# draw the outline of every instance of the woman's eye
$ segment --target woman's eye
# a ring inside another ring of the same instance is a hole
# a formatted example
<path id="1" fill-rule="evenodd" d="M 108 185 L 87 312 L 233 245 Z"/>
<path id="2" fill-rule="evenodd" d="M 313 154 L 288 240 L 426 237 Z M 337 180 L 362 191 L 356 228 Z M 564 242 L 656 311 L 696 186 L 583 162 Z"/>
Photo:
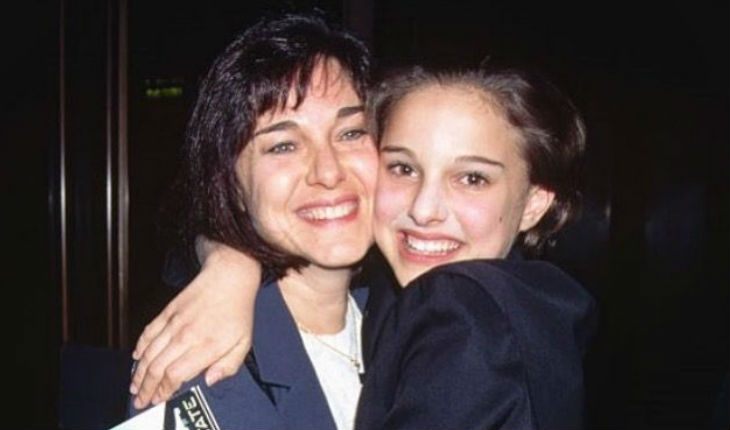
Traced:
<path id="1" fill-rule="evenodd" d="M 408 176 L 406 177 L 414 176 L 416 173 L 415 169 L 409 165 L 404 163 L 396 162 L 397 163 L 392 163 L 387 166 L 389 172 L 395 176 Z"/>
<path id="2" fill-rule="evenodd" d="M 367 135 L 367 131 L 364 129 L 351 129 L 353 130 L 348 130 L 344 132 L 341 136 L 342 140 L 356 140 L 366 135 Z"/>
<path id="3" fill-rule="evenodd" d="M 292 152 L 297 148 L 293 142 L 281 142 L 276 144 L 275 144 L 268 148 L 266 152 L 268 153 L 277 154 Z"/>
<path id="4" fill-rule="evenodd" d="M 483 174 L 475 172 L 470 172 L 463 175 L 459 180 L 462 184 L 471 187 L 481 187 L 487 185 L 489 182 L 487 178 Z"/>

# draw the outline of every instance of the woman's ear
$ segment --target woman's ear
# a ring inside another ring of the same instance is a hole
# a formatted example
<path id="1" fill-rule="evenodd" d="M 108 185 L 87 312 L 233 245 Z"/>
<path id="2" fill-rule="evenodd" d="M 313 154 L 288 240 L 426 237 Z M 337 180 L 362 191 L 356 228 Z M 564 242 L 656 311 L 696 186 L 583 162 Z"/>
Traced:
<path id="1" fill-rule="evenodd" d="M 520 225 L 520 231 L 526 231 L 537 225 L 540 220 L 551 206 L 555 197 L 555 193 L 540 186 L 534 185 L 529 189 Z"/>

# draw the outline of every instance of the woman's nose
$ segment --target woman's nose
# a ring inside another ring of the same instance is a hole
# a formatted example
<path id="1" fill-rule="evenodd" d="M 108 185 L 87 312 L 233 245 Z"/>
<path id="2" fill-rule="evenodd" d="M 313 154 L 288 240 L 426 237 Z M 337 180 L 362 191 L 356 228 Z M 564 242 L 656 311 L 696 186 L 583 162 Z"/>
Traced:
<path id="1" fill-rule="evenodd" d="M 330 144 L 317 149 L 311 164 L 307 177 L 307 183 L 310 185 L 319 185 L 328 188 L 332 188 L 336 186 L 345 178 L 345 174 L 337 154 Z"/>

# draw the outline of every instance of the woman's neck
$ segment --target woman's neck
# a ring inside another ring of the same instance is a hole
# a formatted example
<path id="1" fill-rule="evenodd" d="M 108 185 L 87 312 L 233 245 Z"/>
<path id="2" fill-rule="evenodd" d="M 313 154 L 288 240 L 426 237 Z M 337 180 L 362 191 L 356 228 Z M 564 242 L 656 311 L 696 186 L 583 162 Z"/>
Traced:
<path id="1" fill-rule="evenodd" d="M 330 334 L 339 332 L 344 328 L 348 302 L 349 285 L 352 275 L 351 269 L 344 269 L 330 270 L 310 265 L 298 271 L 290 270 L 285 277 L 278 282 L 282 295 L 296 322 L 302 327 L 308 331 L 319 334 Z"/>

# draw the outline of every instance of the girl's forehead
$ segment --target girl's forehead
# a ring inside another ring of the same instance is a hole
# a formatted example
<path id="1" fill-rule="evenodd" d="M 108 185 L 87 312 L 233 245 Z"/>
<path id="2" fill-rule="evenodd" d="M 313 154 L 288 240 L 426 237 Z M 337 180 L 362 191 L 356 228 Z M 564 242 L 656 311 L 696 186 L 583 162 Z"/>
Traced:
<path id="1" fill-rule="evenodd" d="M 445 83 L 435 82 L 420 85 L 408 90 L 400 99 L 397 103 L 412 99 L 416 99 L 423 100 L 424 96 L 428 97 L 447 98 L 473 104 L 488 111 L 493 114 L 502 114 L 502 109 L 496 98 L 492 93 L 487 90 L 476 85 L 462 82 L 449 82 Z"/>
<path id="2" fill-rule="evenodd" d="M 430 159 L 436 159 L 442 163 L 455 160 L 477 159 L 481 158 L 493 160 L 504 166 L 522 165 L 521 135 L 517 129 L 508 123 L 500 109 L 494 107 L 490 98 L 486 98 L 477 91 L 463 85 L 430 85 L 411 92 L 408 96 L 402 98 L 399 105 L 394 107 L 382 133 L 381 148 L 393 147 L 406 148 L 412 153 Z"/>
<path id="3" fill-rule="evenodd" d="M 397 100 L 389 109 L 387 121 L 384 125 L 388 128 L 400 126 L 402 122 L 419 118 L 439 119 L 453 123 L 452 128 L 477 123 L 498 123 L 507 128 L 513 128 L 509 122 L 503 110 L 494 98 L 484 90 L 463 84 L 444 84 L 434 83 L 414 88 Z M 419 126 L 425 130 L 447 128 L 448 124 L 440 122 L 423 122 Z"/>

